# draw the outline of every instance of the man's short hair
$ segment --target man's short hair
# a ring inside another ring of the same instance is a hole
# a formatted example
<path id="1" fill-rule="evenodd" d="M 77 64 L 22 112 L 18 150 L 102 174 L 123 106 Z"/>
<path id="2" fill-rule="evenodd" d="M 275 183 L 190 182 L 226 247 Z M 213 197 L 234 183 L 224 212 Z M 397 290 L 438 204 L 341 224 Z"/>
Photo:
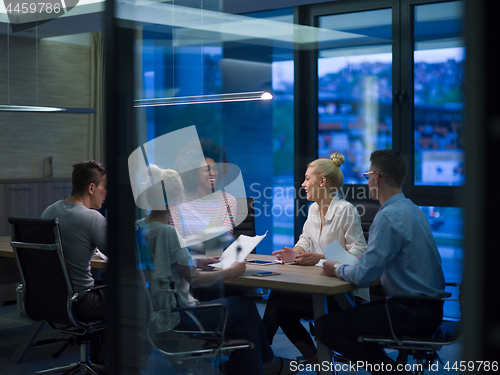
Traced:
<path id="1" fill-rule="evenodd" d="M 389 187 L 394 187 L 401 188 L 406 178 L 408 166 L 406 161 L 399 151 L 389 149 L 384 150 L 378 150 L 373 152 L 370 157 L 370 161 L 374 170 L 378 171 L 381 176 L 385 179 L 386 183 Z"/>
<path id="2" fill-rule="evenodd" d="M 97 187 L 107 174 L 106 168 L 103 164 L 99 162 L 94 160 L 88 161 L 83 161 L 73 164 L 72 181 L 72 186 L 73 184 L 71 195 L 74 196 L 80 196 L 84 195 L 90 183 L 94 183 Z"/>

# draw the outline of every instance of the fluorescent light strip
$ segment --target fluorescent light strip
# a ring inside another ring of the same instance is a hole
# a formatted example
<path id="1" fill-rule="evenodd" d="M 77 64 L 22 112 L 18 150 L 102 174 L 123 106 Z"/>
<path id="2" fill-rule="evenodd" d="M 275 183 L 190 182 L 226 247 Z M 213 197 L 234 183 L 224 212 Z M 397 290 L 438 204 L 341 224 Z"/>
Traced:
<path id="1" fill-rule="evenodd" d="M 143 99 L 135 100 L 135 107 L 142 107 L 161 106 L 174 105 L 197 104 L 209 103 L 226 102 L 246 101 L 257 100 L 270 100 L 274 98 L 271 93 L 264 91 L 260 91 L 256 92 L 234 93 L 223 94 L 207 95 L 195 96 L 173 97 L 149 99 Z"/>
<path id="2" fill-rule="evenodd" d="M 86 114 L 90 114 L 97 113 L 96 109 L 90 108 L 80 108 L 58 107 L 52 107 L 30 106 L 6 105 L 0 105 L 0 112 L 16 112 L 39 113 L 59 113 Z"/>

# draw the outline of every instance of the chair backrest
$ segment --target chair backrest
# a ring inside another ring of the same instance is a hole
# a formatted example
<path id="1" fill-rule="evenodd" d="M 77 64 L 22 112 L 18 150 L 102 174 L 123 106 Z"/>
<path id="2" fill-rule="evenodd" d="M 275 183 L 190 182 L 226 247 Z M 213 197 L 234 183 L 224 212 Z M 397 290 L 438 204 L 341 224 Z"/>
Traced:
<path id="1" fill-rule="evenodd" d="M 368 241 L 369 230 L 377 213 L 380 208 L 380 204 L 377 202 L 354 202 L 353 200 L 352 204 L 356 207 L 358 211 L 360 216 L 363 233 L 366 240 Z"/>
<path id="2" fill-rule="evenodd" d="M 57 324 L 76 325 L 71 312 L 71 298 L 73 294 L 73 289 L 64 258 L 62 248 L 62 244 L 58 219 L 50 219 L 9 217 L 8 221 L 11 225 L 11 244 L 13 248 L 16 261 L 23 285 L 22 301 L 23 309 L 29 318 L 37 321 L 42 320 Z"/>
<path id="3" fill-rule="evenodd" d="M 235 239 L 242 234 L 249 236 L 255 236 L 256 233 L 255 228 L 254 200 L 254 199 L 250 197 L 251 198 L 237 198 L 237 217 L 236 222 L 240 222 L 240 224 L 234 228 L 233 235 Z M 252 252 L 256 252 L 255 248 Z M 247 215 L 244 218 L 243 215 Z M 244 209 L 246 206 L 247 210 Z"/>

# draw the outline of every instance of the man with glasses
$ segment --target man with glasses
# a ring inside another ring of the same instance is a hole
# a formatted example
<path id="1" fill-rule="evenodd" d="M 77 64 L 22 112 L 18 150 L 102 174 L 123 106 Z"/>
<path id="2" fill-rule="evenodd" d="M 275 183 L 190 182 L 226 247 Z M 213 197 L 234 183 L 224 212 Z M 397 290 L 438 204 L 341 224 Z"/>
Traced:
<path id="1" fill-rule="evenodd" d="M 443 312 L 442 298 L 448 295 L 444 290 L 445 283 L 441 265 L 441 260 L 426 215 L 402 193 L 402 186 L 407 173 L 407 163 L 401 154 L 394 150 L 379 150 L 372 153 L 370 170 L 364 174 L 368 181 L 371 198 L 380 201 L 381 206 L 370 229 L 367 252 L 361 256 L 357 265 L 351 266 L 334 261 L 324 262 L 325 274 L 338 277 L 362 287 L 368 287 L 373 282 L 380 279 L 384 293 L 387 297 L 398 296 L 413 297 L 404 299 L 391 299 L 387 305 L 394 331 L 397 336 L 419 336 L 432 335 L 441 323 Z M 353 361 L 363 363 L 365 369 L 373 374 L 399 374 L 396 362 L 386 355 L 383 349 L 377 343 L 359 343 L 357 339 L 359 335 L 387 335 L 391 333 L 391 327 L 387 315 L 385 299 L 323 316 L 316 321 L 316 337 L 319 341 Z"/>

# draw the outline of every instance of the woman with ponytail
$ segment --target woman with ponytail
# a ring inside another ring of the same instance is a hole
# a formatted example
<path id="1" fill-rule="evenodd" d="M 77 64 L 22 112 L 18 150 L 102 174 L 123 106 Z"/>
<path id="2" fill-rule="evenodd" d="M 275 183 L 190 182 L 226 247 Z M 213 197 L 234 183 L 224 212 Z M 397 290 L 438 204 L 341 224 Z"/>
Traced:
<path id="1" fill-rule="evenodd" d="M 306 193 L 307 200 L 313 202 L 308 211 L 308 217 L 304 225 L 302 233 L 298 241 L 293 248 L 285 247 L 272 253 L 285 263 L 294 262 L 304 266 L 313 266 L 325 258 L 322 250 L 336 239 L 346 251 L 359 258 L 366 250 L 367 245 L 362 230 L 360 218 L 356 208 L 350 203 L 343 199 L 339 193 L 343 183 L 343 174 L 339 167 L 345 162 L 344 156 L 338 153 L 333 153 L 330 159 L 317 159 L 309 164 L 305 174 L 305 179 L 302 185 Z M 307 361 L 312 364 L 317 363 L 317 353 L 316 348 L 309 334 L 300 322 L 300 318 L 312 318 L 312 296 L 303 294 L 271 291 L 264 316 L 264 322 L 270 343 L 279 327 L 302 354 Z M 340 309 L 333 297 L 328 297 L 329 312 Z"/>

